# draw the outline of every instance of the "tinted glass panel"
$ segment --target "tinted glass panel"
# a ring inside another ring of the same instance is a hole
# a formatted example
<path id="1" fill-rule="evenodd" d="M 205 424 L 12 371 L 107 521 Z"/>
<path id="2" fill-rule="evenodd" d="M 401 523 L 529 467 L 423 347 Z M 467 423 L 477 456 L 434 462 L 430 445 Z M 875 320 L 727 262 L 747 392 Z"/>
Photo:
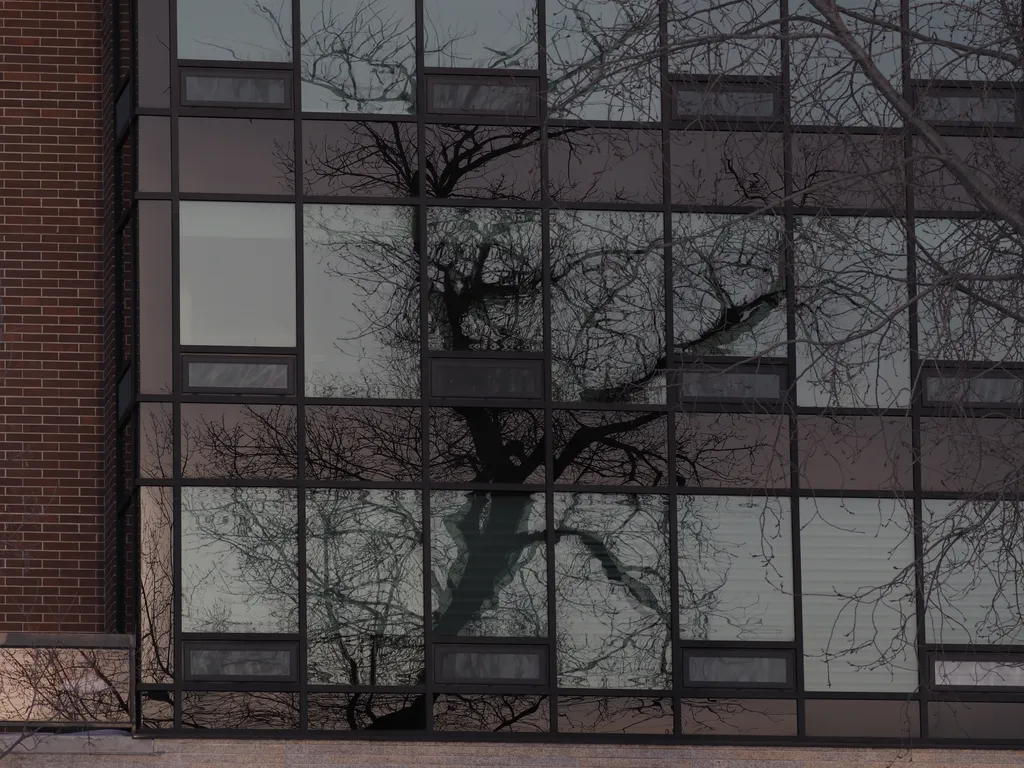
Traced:
<path id="1" fill-rule="evenodd" d="M 181 490 L 182 545 L 182 631 L 187 632 L 271 632 L 284 633 L 297 631 L 298 576 L 295 567 L 297 555 L 297 493 L 287 489 L 187 487 Z"/>
<path id="2" fill-rule="evenodd" d="M 797 715 L 796 702 L 791 700 L 721 699 L 700 699 L 686 698 L 682 704 L 682 723 L 683 733 L 704 736 L 734 735 L 756 737 L 797 735 Z"/>
<path id="3" fill-rule="evenodd" d="M 164 201 L 139 201 L 139 249 L 138 254 L 139 276 L 139 391 L 146 394 L 169 394 L 172 390 L 172 366 L 171 355 L 172 333 L 172 314 L 171 203 Z"/>
<path id="4" fill-rule="evenodd" d="M 431 480 L 444 482 L 542 483 L 544 478 L 544 413 L 540 410 L 493 408 L 432 408 L 430 414 Z"/>
<path id="5" fill-rule="evenodd" d="M 516 649 L 503 647 L 491 649 L 480 647 L 434 646 L 436 667 L 435 678 L 438 683 L 482 683 L 531 684 L 544 685 L 547 677 L 545 649 Z"/>
<path id="6" fill-rule="evenodd" d="M 431 349 L 463 351 L 474 350 L 530 351 L 543 349 L 543 285 L 540 212 L 536 211 L 498 210 L 471 208 L 430 208 L 428 212 L 428 342 Z"/>
<path id="7" fill-rule="evenodd" d="M 967 124 L 975 123 L 987 125 L 1000 124 L 1013 124 L 1019 121 L 1017 99 L 1012 93 L 959 91 L 951 90 L 937 93 L 926 91 L 917 95 L 917 110 L 925 119 L 943 122 Z"/>
<path id="8" fill-rule="evenodd" d="M 836 700 L 821 699 L 807 701 L 805 712 L 806 734 L 810 736 L 845 738 L 850 737 L 902 738 L 920 735 L 920 704 L 916 701 L 854 700 Z"/>
<path id="9" fill-rule="evenodd" d="M 669 47 L 669 71 L 675 74 L 738 75 L 752 75 L 779 74 L 781 65 L 781 47 L 779 29 L 779 4 L 777 0 L 742 0 L 725 5 L 715 0 L 669 0 L 668 30 L 670 40 L 687 42 Z"/>
<path id="10" fill-rule="evenodd" d="M 475 2 L 454 4 L 447 0 L 424 0 L 425 26 L 425 62 L 428 67 L 464 68 L 537 69 L 537 9 L 534 0 L 479 0 Z"/>
<path id="11" fill-rule="evenodd" d="M 278 107 L 290 107 L 289 73 L 273 74 L 250 74 L 243 72 L 232 73 L 226 72 L 207 73 L 186 71 L 183 76 L 183 93 L 182 98 L 183 102 Z"/>
<path id="12" fill-rule="evenodd" d="M 424 696 L 415 694 L 343 693 L 310 693 L 308 697 L 308 720 L 310 729 L 331 731 L 350 730 L 418 730 L 425 728 L 425 707 Z"/>
<path id="13" fill-rule="evenodd" d="M 241 391 L 254 390 L 272 392 L 290 392 L 294 390 L 291 359 L 281 358 L 267 358 L 265 361 L 251 358 L 205 358 L 185 357 L 185 388 L 191 390 L 204 390 Z"/>
<path id="14" fill-rule="evenodd" d="M 433 603 L 435 636 L 523 637 L 543 637 L 547 635 L 547 579 L 545 537 L 545 506 L 542 494 L 435 491 L 430 493 L 431 559 L 434 575 Z"/>
<path id="15" fill-rule="evenodd" d="M 1015 419 L 995 418 L 924 418 L 922 422 L 922 487 L 926 491 L 981 492 L 1001 494 L 1020 489 L 1024 482 L 1018 457 L 1024 452 L 1024 424 Z"/>
<path id="16" fill-rule="evenodd" d="M 426 141 L 426 193 L 428 197 L 449 198 L 538 200 L 540 196 L 540 160 L 539 143 L 540 129 L 535 127 L 448 125 L 427 126 Z"/>
<path id="17" fill-rule="evenodd" d="M 437 697 L 434 706 L 433 718 L 434 729 L 438 731 L 523 732 L 545 732 L 551 729 L 547 698 L 539 696 L 485 695 L 464 695 L 442 694 Z"/>
<path id="18" fill-rule="evenodd" d="M 671 684 L 668 524 L 668 499 L 660 495 L 554 494 L 556 528 L 555 573 L 556 614 L 559 631 L 557 646 L 558 684 L 564 687 L 583 687 L 663 689 Z"/>
<path id="19" fill-rule="evenodd" d="M 672 131 L 670 135 L 671 165 L 670 185 L 673 203 L 684 205 L 702 204 L 711 205 L 749 205 L 761 207 L 778 199 L 784 194 L 783 174 L 784 170 L 783 143 L 780 133 L 760 133 L 701 130 L 697 131 Z"/>
<path id="20" fill-rule="evenodd" d="M 838 131 L 823 133 L 794 133 L 793 174 L 795 190 L 799 191 L 801 204 L 851 208 L 884 208 L 902 212 L 906 205 L 905 193 L 906 165 L 902 136 L 858 135 Z M 921 187 L 915 185 L 915 205 L 925 207 L 924 202 L 916 196 Z"/>
<path id="21" fill-rule="evenodd" d="M 937 660 L 933 662 L 935 686 L 953 688 L 1024 688 L 1024 662 L 1004 660 L 990 661 L 946 660 Z"/>
<path id="22" fill-rule="evenodd" d="M 142 192 L 167 193 L 171 192 L 171 151 L 170 118 L 142 116 L 138 118 L 137 127 L 139 154 L 138 181 L 138 190 Z"/>
<path id="23" fill-rule="evenodd" d="M 667 415 L 663 413 L 647 413 L 636 411 L 590 411 L 564 410 L 553 413 L 554 462 L 555 482 L 559 484 L 660 486 L 668 484 L 667 450 Z"/>
<path id="24" fill-rule="evenodd" d="M 538 87 L 536 81 L 506 78 L 435 77 L 428 78 L 427 107 L 429 112 L 444 114 L 483 114 L 525 117 L 535 117 L 538 113 Z"/>
<path id="25" fill-rule="evenodd" d="M 281 692 L 236 693 L 220 692 L 183 692 L 182 697 L 182 723 L 183 728 L 246 730 L 252 729 L 257 730 L 271 729 L 289 730 L 298 729 L 300 718 L 298 694 Z"/>
<path id="26" fill-rule="evenodd" d="M 668 699 L 646 698 L 560 697 L 558 701 L 558 729 L 560 733 L 615 733 L 638 734 L 668 734 L 673 732 L 672 702 Z"/>
<path id="27" fill-rule="evenodd" d="M 170 32 L 169 3 L 160 2 L 152 3 L 132 4 L 136 11 L 137 57 L 137 65 L 136 69 L 139 107 L 166 108 L 170 106 Z"/>
<path id="28" fill-rule="evenodd" d="M 294 190 L 294 126 L 291 121 L 194 118 L 180 118 L 179 123 L 179 154 L 180 184 L 182 192 L 287 194 Z"/>
<path id="29" fill-rule="evenodd" d="M 549 175 L 550 193 L 553 198 L 568 201 L 661 203 L 663 198 L 662 180 L 663 174 L 661 133 L 638 131 L 614 130 L 586 130 L 551 127 L 549 131 Z"/>
<path id="30" fill-rule="evenodd" d="M 776 94 L 769 90 L 744 90 L 742 86 L 735 86 L 720 90 L 713 88 L 706 88 L 678 85 L 675 91 L 677 117 L 684 118 L 736 118 L 740 119 L 761 118 L 774 118 L 778 113 L 776 102 Z"/>
<path id="31" fill-rule="evenodd" d="M 1006 376 L 999 377 L 982 375 L 971 377 L 949 373 L 936 376 L 925 376 L 925 400 L 935 403 L 963 404 L 1018 405 L 1024 404 L 1024 381 L 1018 378 Z"/>
<path id="32" fill-rule="evenodd" d="M 414 110 L 416 89 L 415 78 L 415 5 L 413 0 L 364 0 L 354 4 L 349 0 L 301 0 L 301 38 L 302 103 L 304 111 L 365 113 L 408 113 Z"/>
<path id="33" fill-rule="evenodd" d="M 296 410 L 294 406 L 254 405 L 225 405 L 186 403 L 181 406 L 181 476 L 188 478 L 245 478 L 262 479 L 295 477 L 297 469 L 296 428 Z"/>
<path id="34" fill-rule="evenodd" d="M 857 490 L 908 490 L 912 488 L 912 425 L 908 418 L 885 418 L 877 416 L 800 416 L 798 432 L 800 457 L 801 486 L 811 489 Z"/>
<path id="35" fill-rule="evenodd" d="M 784 488 L 789 486 L 789 429 L 787 420 L 782 416 L 730 414 L 694 413 L 676 415 L 676 463 L 677 481 L 681 487 L 768 488 Z"/>
<path id="36" fill-rule="evenodd" d="M 143 695 L 141 702 L 141 729 L 169 729 L 174 727 L 173 691 L 154 691 Z"/>
<path id="37" fill-rule="evenodd" d="M 770 401 L 783 399 L 785 386 L 782 371 L 748 369 L 730 370 L 716 369 L 704 366 L 684 364 L 683 369 L 676 374 L 675 379 L 678 394 L 680 398 L 708 401 L 721 401 L 750 400 Z"/>
<path id="38" fill-rule="evenodd" d="M 732 656 L 725 652 L 719 652 L 714 654 L 692 651 L 686 654 L 686 684 L 697 687 L 701 685 L 743 687 L 786 687 L 789 681 L 789 662 L 786 658 L 769 656 L 759 657 L 752 655 Z"/>
<path id="39" fill-rule="evenodd" d="M 419 267 L 413 243 L 415 212 L 412 208 L 376 206 L 350 206 L 306 205 L 305 210 L 305 302 L 306 395 L 317 397 L 419 397 L 420 311 Z"/>
<path id="40" fill-rule="evenodd" d="M 181 201 L 180 206 L 181 344 L 241 346 L 293 346 L 295 342 L 295 207 L 287 204 L 208 202 Z"/>
<path id="41" fill-rule="evenodd" d="M 360 406 L 306 406 L 306 477 L 321 480 L 362 481 L 419 481 L 421 477 L 421 420 L 419 408 L 379 408 Z"/>
<path id="42" fill-rule="evenodd" d="M 187 670 L 186 679 L 197 680 L 251 679 L 258 680 L 263 679 L 292 680 L 296 678 L 295 669 L 295 646 L 280 646 L 228 647 L 214 645 L 186 644 Z"/>
<path id="43" fill-rule="evenodd" d="M 307 678 L 311 684 L 412 685 L 421 682 L 424 669 L 423 628 L 423 570 L 421 494 L 413 491 L 354 490 L 308 490 L 306 494 L 308 635 Z"/>
<path id="44" fill-rule="evenodd" d="M 930 702 L 928 706 L 928 731 L 931 736 L 941 739 L 1020 739 L 1020 724 L 1024 716 L 1024 704 L 1016 703 L 974 702 Z"/>
<path id="45" fill-rule="evenodd" d="M 538 399 L 543 398 L 543 362 L 539 360 L 514 361 L 501 359 L 486 360 L 453 359 L 449 360 L 432 359 L 430 363 L 432 396 L 457 398 Z"/>
<path id="46" fill-rule="evenodd" d="M 173 682 L 174 649 L 173 642 L 173 606 L 174 572 L 173 568 L 174 514 L 173 490 L 169 488 L 143 487 L 140 491 L 139 532 L 139 577 L 140 595 L 137 621 L 140 641 L 139 662 L 140 682 L 160 684 Z"/>
<path id="47" fill-rule="evenodd" d="M 144 403 L 139 405 L 139 423 L 141 439 L 139 447 L 139 476 L 143 478 L 168 479 L 173 476 L 173 409 L 171 403 Z"/>
<path id="48" fill-rule="evenodd" d="M 306 120 L 302 123 L 304 150 L 304 190 L 307 195 L 326 196 L 359 196 L 404 197 L 419 195 L 416 127 L 412 123 L 331 122 Z"/>
<path id="49" fill-rule="evenodd" d="M 215 5 L 202 0 L 177 0 L 177 54 L 180 59 L 286 62 L 291 60 L 291 0 L 266 0 L 257 4 L 244 0 L 219 0 Z"/>

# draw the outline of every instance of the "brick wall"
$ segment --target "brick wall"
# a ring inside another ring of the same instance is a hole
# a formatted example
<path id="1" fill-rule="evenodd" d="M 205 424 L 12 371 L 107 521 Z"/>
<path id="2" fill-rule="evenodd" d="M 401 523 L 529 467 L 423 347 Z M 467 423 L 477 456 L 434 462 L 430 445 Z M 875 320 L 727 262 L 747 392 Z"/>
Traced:
<path id="1" fill-rule="evenodd" d="M 99 631 L 104 626 L 103 521 L 105 452 L 110 450 L 112 412 L 104 407 L 104 388 L 107 381 L 104 329 L 103 194 L 101 156 L 101 3 L 97 0 L 4 0 L 0 5 L 0 319 L 0 568 L 0 630 Z"/>

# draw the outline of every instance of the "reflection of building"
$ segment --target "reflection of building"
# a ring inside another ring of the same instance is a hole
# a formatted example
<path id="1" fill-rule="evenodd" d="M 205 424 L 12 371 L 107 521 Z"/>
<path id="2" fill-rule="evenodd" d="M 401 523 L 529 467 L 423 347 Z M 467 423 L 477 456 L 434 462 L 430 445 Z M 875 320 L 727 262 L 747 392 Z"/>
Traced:
<path id="1" fill-rule="evenodd" d="M 1024 367 L 1021 237 L 992 195 L 1019 211 L 1021 104 L 994 48 L 999 35 L 964 9 L 881 2 L 846 19 L 874 64 L 856 63 L 809 4 L 746 0 L 721 6 L 708 0 L 109 0 L 106 74 L 111 150 L 108 287 L 107 356 L 110 505 L 104 531 L 110 620 L 101 624 L 98 596 L 74 627 L 137 635 L 138 733 L 277 731 L 282 735 L 532 734 L 672 742 L 1008 744 L 1020 743 L 1024 521 L 1019 500 Z"/>

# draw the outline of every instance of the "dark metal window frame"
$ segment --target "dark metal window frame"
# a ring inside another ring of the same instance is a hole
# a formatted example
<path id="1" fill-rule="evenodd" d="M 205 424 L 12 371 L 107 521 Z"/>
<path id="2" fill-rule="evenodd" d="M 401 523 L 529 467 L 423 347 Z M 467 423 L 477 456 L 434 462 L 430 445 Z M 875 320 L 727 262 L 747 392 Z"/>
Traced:
<path id="1" fill-rule="evenodd" d="M 703 75 L 676 75 L 670 77 L 672 113 L 671 121 L 697 121 L 702 120 L 726 123 L 770 124 L 783 120 L 782 86 L 780 77 L 762 77 Z M 772 115 L 766 116 L 703 113 L 699 114 L 690 114 L 682 111 L 678 96 L 681 91 L 691 92 L 699 94 L 710 93 L 766 93 L 772 96 Z"/>
<path id="2" fill-rule="evenodd" d="M 297 683 L 299 678 L 298 661 L 299 654 L 298 641 L 276 641 L 235 639 L 229 640 L 207 640 L 183 638 L 182 643 L 183 669 L 183 680 L 189 682 L 231 683 L 235 682 L 256 683 Z M 250 676 L 244 675 L 206 675 L 194 673 L 191 667 L 191 654 L 192 650 L 212 650 L 289 651 L 289 673 L 285 675 Z"/>
<path id="3" fill-rule="evenodd" d="M 985 663 L 1010 663 L 1019 664 L 1024 671 L 1024 653 L 1016 654 L 997 651 L 979 651 L 974 653 L 964 652 L 932 652 L 927 655 L 928 663 L 927 674 L 930 685 L 936 690 L 945 692 L 956 691 L 997 694 L 1004 693 L 1019 693 L 1024 692 L 1024 685 L 1018 686 L 987 686 L 983 685 L 969 686 L 940 684 L 936 672 L 936 665 L 940 662 Z"/>
<path id="4" fill-rule="evenodd" d="M 286 355 L 258 355 L 250 353 L 246 354 L 183 352 L 181 356 L 181 385 L 183 393 L 197 394 L 240 395 L 294 395 L 296 390 L 296 357 Z M 283 364 L 287 365 L 288 386 L 283 388 L 258 387 L 240 388 L 216 387 L 202 387 L 190 386 L 188 378 L 190 364 L 194 362 L 257 364 Z"/>
<path id="5" fill-rule="evenodd" d="M 477 116 L 504 117 L 526 119 L 539 117 L 541 95 L 539 77 L 526 74 L 504 75 L 484 71 L 468 71 L 464 74 L 426 72 L 425 97 L 425 112 L 430 115 L 451 116 L 460 116 L 470 119 Z M 527 85 L 530 92 L 530 111 L 513 113 L 502 109 L 482 109 L 472 110 L 438 107 L 432 103 L 433 85 L 446 83 L 453 84 L 503 85 L 510 86 Z"/>
<path id="6" fill-rule="evenodd" d="M 539 643 L 515 643 L 508 641 L 497 643 L 454 643 L 438 638 L 433 644 L 434 666 L 434 678 L 438 684 L 462 686 L 483 685 L 506 686 L 514 687 L 529 686 L 535 687 L 548 685 L 549 647 L 546 641 Z M 444 679 L 442 671 L 444 657 L 454 653 L 512 653 L 522 655 L 537 655 L 541 657 L 541 674 L 538 678 L 514 680 L 503 678 Z"/>
<path id="7" fill-rule="evenodd" d="M 189 64 L 179 67 L 180 90 L 180 103 L 182 107 L 259 109 L 277 113 L 292 111 L 294 98 L 291 73 L 287 70 L 260 69 L 233 67 L 202 67 Z M 186 98 L 187 88 L 186 81 L 190 75 L 202 75 L 216 77 L 246 78 L 278 81 L 284 84 L 285 100 L 283 104 L 269 104 L 265 102 L 243 101 L 218 101 L 190 100 Z"/>
<path id="8" fill-rule="evenodd" d="M 975 95 L 979 100 L 986 95 L 998 99 L 1012 101 L 1014 105 L 1014 119 L 1010 121 L 979 121 L 967 119 L 939 119 L 925 116 L 925 119 L 934 122 L 937 126 L 960 127 L 994 127 L 1009 128 L 1021 126 L 1024 121 L 1024 86 L 998 82 L 942 81 L 932 81 L 916 80 L 911 83 L 915 109 L 919 112 L 925 100 L 940 98 L 944 96 L 961 97 Z"/>
<path id="9" fill-rule="evenodd" d="M 717 646 L 684 646 L 682 650 L 682 686 L 687 689 L 723 689 L 740 692 L 747 690 L 796 691 L 796 654 L 794 650 L 750 647 L 736 648 Z M 750 683 L 694 681 L 689 674 L 689 659 L 694 656 L 701 657 L 734 658 L 783 658 L 786 662 L 786 683 Z"/>

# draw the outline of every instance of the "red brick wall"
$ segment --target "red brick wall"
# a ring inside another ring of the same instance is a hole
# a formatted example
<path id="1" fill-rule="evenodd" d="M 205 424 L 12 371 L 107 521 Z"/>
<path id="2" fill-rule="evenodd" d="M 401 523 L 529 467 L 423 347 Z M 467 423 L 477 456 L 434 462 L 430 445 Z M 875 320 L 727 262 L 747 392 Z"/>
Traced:
<path id="1" fill-rule="evenodd" d="M 104 628 L 104 509 L 109 507 L 104 478 L 111 443 L 112 411 L 103 397 L 111 379 L 103 360 L 110 360 L 104 330 L 103 174 L 101 160 L 101 41 L 103 17 L 99 0 L 3 0 L 0 9 L 0 363 L 0 630 L 100 631 Z"/>

